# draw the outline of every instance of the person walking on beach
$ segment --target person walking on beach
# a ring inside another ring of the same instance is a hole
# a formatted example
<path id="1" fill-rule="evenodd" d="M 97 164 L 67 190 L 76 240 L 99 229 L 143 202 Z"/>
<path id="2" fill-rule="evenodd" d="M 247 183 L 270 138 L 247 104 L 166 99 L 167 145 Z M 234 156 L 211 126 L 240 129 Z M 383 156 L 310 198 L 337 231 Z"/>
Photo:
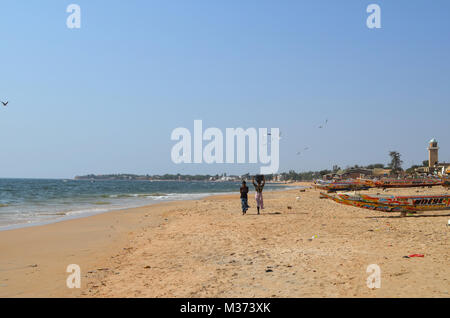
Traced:
<path id="1" fill-rule="evenodd" d="M 257 207 L 258 215 L 260 214 L 260 209 L 264 209 L 263 201 L 263 197 L 262 192 L 265 185 L 265 177 L 263 174 L 262 178 L 257 178 L 257 183 L 255 183 L 255 179 L 254 176 L 252 181 L 256 191 L 255 198 L 257 203 Z"/>
<path id="2" fill-rule="evenodd" d="M 249 207 L 248 204 L 248 195 L 249 189 L 246 185 L 246 181 L 242 181 L 242 185 L 240 189 L 240 196 L 241 200 L 242 210 L 243 215 L 245 215 Z"/>

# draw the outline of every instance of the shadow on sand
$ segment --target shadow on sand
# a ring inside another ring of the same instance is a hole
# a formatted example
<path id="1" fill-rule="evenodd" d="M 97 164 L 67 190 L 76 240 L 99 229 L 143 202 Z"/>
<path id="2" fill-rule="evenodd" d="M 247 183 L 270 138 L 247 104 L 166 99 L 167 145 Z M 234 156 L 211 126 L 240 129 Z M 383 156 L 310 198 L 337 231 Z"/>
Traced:
<path id="1" fill-rule="evenodd" d="M 420 214 L 415 215 L 407 215 L 403 217 L 399 215 L 395 216 L 384 216 L 366 217 L 367 218 L 383 219 L 402 218 L 413 218 L 432 217 L 450 217 L 450 214 L 429 215 L 422 214 Z"/>
<path id="2" fill-rule="evenodd" d="M 293 214 L 299 215 L 301 214 L 306 215 L 310 213 L 302 212 L 284 212 L 286 213 L 278 212 L 262 212 L 259 216 L 269 215 L 295 215 Z M 247 211 L 246 215 L 258 216 L 258 214 L 256 212 L 254 213 L 248 213 Z"/>

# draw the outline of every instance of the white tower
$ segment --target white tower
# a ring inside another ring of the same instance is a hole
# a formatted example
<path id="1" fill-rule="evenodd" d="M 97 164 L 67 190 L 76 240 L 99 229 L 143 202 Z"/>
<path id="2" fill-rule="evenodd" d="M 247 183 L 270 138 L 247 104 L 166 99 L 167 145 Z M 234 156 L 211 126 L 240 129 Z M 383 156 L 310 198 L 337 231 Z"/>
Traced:
<path id="1" fill-rule="evenodd" d="M 430 140 L 428 149 L 429 151 L 429 166 L 430 168 L 435 166 L 439 162 L 438 159 L 438 152 L 439 148 L 436 139 L 432 138 L 434 139 Z"/>

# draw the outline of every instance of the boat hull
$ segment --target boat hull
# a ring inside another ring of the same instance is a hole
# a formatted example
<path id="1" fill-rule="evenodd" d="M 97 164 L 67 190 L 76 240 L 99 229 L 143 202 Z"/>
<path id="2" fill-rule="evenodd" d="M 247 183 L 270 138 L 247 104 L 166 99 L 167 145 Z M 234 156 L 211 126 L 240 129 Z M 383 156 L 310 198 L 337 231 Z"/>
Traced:
<path id="1" fill-rule="evenodd" d="M 330 199 L 340 204 L 377 211 L 388 212 L 419 212 L 443 210 L 450 210 L 450 195 L 430 196 L 381 196 L 359 195 L 339 194 L 336 196 L 321 193 L 322 197 Z"/>

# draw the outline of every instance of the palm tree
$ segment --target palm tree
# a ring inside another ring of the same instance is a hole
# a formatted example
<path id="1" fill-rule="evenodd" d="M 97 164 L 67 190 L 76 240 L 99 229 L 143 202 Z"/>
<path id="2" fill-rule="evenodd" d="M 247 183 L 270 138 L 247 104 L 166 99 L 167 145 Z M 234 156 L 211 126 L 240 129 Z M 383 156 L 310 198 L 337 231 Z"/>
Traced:
<path id="1" fill-rule="evenodd" d="M 402 166 L 403 162 L 401 159 L 401 156 L 399 152 L 395 151 L 391 151 L 389 154 L 391 158 L 391 162 L 390 162 L 389 166 L 392 170 L 392 172 L 397 173 L 403 170 L 401 166 Z"/>

